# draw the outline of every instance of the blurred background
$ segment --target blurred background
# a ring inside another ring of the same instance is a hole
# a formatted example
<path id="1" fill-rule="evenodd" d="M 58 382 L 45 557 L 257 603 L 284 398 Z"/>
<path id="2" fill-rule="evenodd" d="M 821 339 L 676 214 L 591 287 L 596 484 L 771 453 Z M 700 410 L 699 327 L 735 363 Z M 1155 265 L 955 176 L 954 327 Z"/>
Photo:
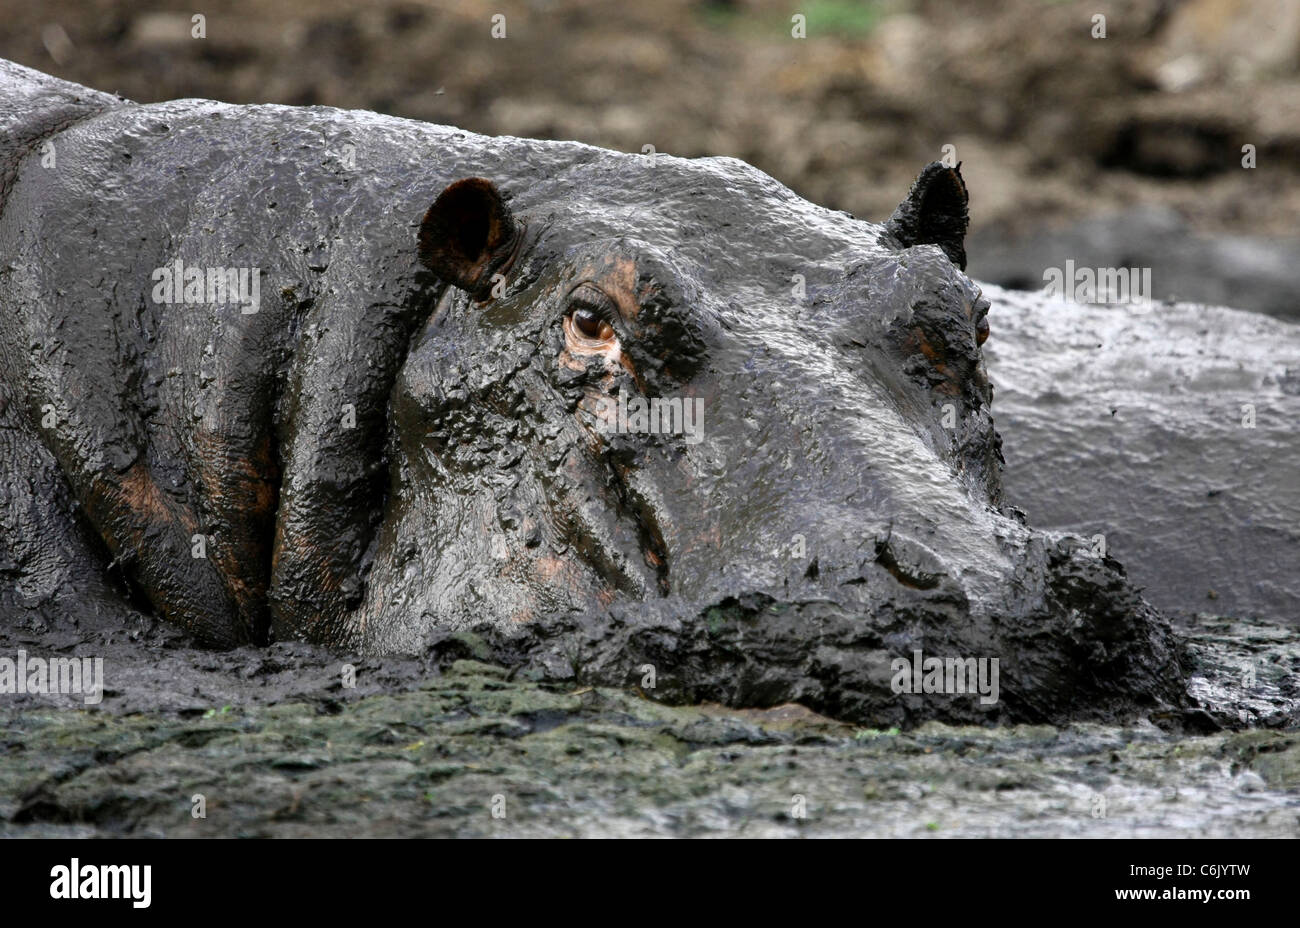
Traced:
<path id="1" fill-rule="evenodd" d="M 1156 296 L 1222 303 L 1300 320 L 1300 228 L 1300 0 L 658 0 L 633 4 L 587 0 L 197 0 L 195 10 L 150 0 L 1 0 L 0 56 L 143 103 L 181 97 L 367 109 L 494 134 L 578 140 L 625 151 L 655 150 L 683 156 L 729 155 L 748 160 L 814 202 L 877 221 L 889 215 L 920 167 L 953 145 L 971 191 L 970 273 L 977 278 L 1030 289 L 1041 286 L 1044 266 L 1152 266 Z M 193 13 L 205 16 L 206 38 L 191 38 Z M 795 13 L 804 16 L 806 38 L 791 37 Z M 1244 145 L 1254 146 L 1255 169 L 1242 167 Z M 496 14 L 504 16 L 505 39 L 491 35 Z M 1105 38 L 1093 38 L 1096 14 L 1105 15 Z"/>

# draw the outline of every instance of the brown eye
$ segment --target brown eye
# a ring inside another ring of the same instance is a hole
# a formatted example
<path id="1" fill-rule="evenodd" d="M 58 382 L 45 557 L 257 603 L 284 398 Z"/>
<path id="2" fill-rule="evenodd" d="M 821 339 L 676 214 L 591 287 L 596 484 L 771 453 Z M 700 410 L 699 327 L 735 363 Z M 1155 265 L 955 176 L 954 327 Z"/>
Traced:
<path id="1" fill-rule="evenodd" d="M 612 326 L 598 313 L 588 308 L 576 308 L 571 315 L 572 322 L 576 331 L 585 338 L 595 341 L 608 341 L 613 339 L 615 334 Z"/>

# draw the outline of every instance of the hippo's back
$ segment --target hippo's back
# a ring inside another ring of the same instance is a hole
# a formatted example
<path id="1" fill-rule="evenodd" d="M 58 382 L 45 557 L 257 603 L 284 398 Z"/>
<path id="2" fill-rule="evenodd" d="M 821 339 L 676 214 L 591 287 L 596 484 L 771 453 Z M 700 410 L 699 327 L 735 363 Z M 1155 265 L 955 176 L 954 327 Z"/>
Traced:
<path id="1" fill-rule="evenodd" d="M 124 105 L 124 101 L 112 95 L 92 90 L 4 60 L 0 59 L 0 206 L 1 208 L 16 177 L 19 162 L 46 139 L 73 124 L 115 106 Z"/>

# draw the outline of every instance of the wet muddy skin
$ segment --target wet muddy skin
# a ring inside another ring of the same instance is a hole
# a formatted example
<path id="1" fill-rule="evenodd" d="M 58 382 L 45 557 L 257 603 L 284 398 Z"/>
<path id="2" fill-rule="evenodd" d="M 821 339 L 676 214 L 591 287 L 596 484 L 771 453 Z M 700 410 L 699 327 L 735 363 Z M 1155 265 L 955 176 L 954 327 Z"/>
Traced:
<path id="1" fill-rule="evenodd" d="M 33 696 L 9 704 L 0 819 L 6 832 L 321 833 L 363 826 L 377 833 L 496 833 L 479 813 L 497 792 L 528 810 L 512 833 L 880 832 L 886 822 L 929 820 L 978 785 L 953 833 L 1176 830 L 1263 834 L 1294 825 L 1295 634 L 1207 617 L 1179 631 L 1144 600 L 1119 563 L 1081 537 L 1035 531 L 1005 497 L 984 344 L 997 345 L 996 308 L 963 273 L 966 191 L 958 170 L 931 164 L 883 226 L 815 207 L 741 161 L 621 155 L 576 144 L 492 138 L 364 113 L 184 101 L 141 108 L 5 64 L 0 120 L 20 128 L 6 152 L 0 300 L 0 468 L 10 488 L 0 512 L 3 650 L 103 655 L 108 692 L 93 711 Z M 999 694 L 895 692 L 892 661 L 918 653 L 1000 661 Z M 156 270 L 182 266 L 259 269 L 260 306 L 156 300 Z M 823 825 L 786 822 L 766 802 L 831 774 L 855 796 L 810 798 Z M 698 410 L 698 431 L 625 428 L 638 399 Z M 1217 810 L 1152 809 L 1164 786 L 1231 794 Z M 1122 818 L 1063 813 L 1062 799 L 1091 801 L 1109 786 Z M 192 825 L 188 803 L 209 782 L 219 814 Z M 1022 824 L 995 824 L 998 796 L 1018 789 Z M 58 170 L 39 166 L 40 142 L 53 138 Z M 725 767 L 735 761 L 751 777 L 739 796 Z M 1079 757 L 1111 757 L 1100 778 Z M 1236 682 L 1243 659 L 1259 667 L 1249 683 Z M 863 792 L 869 769 L 884 792 Z"/>
<path id="2" fill-rule="evenodd" d="M 1177 641 L 1112 560 L 1078 539 L 1035 532 L 1002 503 L 1000 446 L 981 352 L 989 303 L 961 270 L 968 195 L 958 170 L 932 163 L 883 226 L 813 206 L 741 161 L 623 155 L 568 143 L 497 139 L 363 113 L 192 102 L 136 106 L 8 65 L 8 120 L 29 129 L 0 218 L 0 245 L 10 257 L 0 301 L 0 372 L 7 387 L 5 467 L 22 486 L 3 513 L 12 581 L 5 600 L 20 626 L 112 624 L 137 605 L 214 646 L 301 639 L 374 653 L 415 652 L 472 629 L 497 662 L 546 677 L 626 686 L 652 668 L 666 697 L 746 706 L 798 701 L 837 717 L 882 724 L 1124 718 L 1156 710 L 1175 723 L 1190 708 Z M 895 692 L 892 661 L 915 655 L 1001 663 L 997 698 Z M 610 427 L 609 413 L 629 400 L 679 400 L 699 413 L 699 431 Z M 248 270 L 262 279 L 261 296 L 223 302 L 186 279 L 182 267 Z M 34 160 L 39 140 L 54 139 L 56 169 Z M 59 132 L 28 115 L 59 112 Z"/>

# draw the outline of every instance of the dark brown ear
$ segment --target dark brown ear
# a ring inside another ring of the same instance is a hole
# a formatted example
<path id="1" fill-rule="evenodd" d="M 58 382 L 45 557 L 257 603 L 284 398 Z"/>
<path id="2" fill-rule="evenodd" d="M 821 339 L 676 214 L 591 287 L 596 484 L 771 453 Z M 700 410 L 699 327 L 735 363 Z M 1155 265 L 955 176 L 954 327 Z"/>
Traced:
<path id="1" fill-rule="evenodd" d="M 519 228 L 495 185 L 483 178 L 466 178 L 451 184 L 438 197 L 424 216 L 419 233 L 419 258 L 421 263 L 448 282 L 478 297 L 486 294 L 492 286 L 492 275 L 509 257 L 515 246 Z"/>
<path id="2" fill-rule="evenodd" d="M 967 190 L 960 173 L 960 163 L 955 168 L 936 161 L 926 166 L 913 184 L 907 197 L 886 223 L 886 230 L 905 248 L 923 244 L 937 244 L 958 268 L 965 270 L 964 237 L 968 227 Z"/>

